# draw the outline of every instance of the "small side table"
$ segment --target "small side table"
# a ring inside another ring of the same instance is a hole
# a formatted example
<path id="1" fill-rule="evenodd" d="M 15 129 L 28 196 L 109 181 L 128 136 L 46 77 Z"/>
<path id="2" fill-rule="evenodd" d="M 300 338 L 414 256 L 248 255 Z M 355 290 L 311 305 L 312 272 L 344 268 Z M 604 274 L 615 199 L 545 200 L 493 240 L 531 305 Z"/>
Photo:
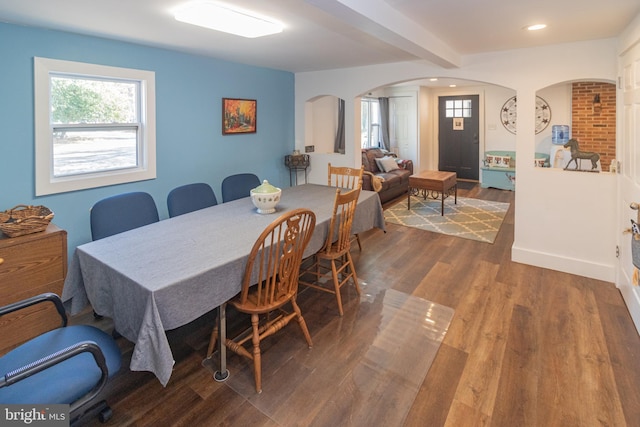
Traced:
<path id="1" fill-rule="evenodd" d="M 457 204 L 457 176 L 456 172 L 440 171 L 425 171 L 409 176 L 408 201 L 408 210 L 410 210 L 411 195 L 419 195 L 421 191 L 424 199 L 428 197 L 435 199 L 433 200 L 441 199 L 441 215 L 444 216 L 444 200 L 451 195 L 455 195 L 454 203 Z"/>
<path id="2" fill-rule="evenodd" d="M 308 176 L 307 175 L 307 170 L 310 164 L 310 156 L 307 154 L 301 154 L 297 155 L 285 155 L 285 165 L 289 168 L 290 174 L 290 185 L 298 185 L 298 172 L 302 170 L 305 176 L 305 183 L 307 183 Z"/>

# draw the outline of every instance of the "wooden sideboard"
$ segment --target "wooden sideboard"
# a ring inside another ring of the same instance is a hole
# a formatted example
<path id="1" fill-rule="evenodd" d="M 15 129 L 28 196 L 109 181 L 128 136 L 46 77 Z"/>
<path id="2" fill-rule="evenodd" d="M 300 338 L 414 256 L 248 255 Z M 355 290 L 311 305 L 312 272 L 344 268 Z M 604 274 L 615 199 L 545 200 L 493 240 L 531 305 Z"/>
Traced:
<path id="1" fill-rule="evenodd" d="M 61 295 L 67 270 L 67 232 L 51 223 L 45 231 L 12 238 L 0 233 L 0 307 L 45 292 L 51 292 Z M 52 303 L 44 303 L 0 318 L 0 355 L 24 341 L 45 331 L 53 329 L 62 323 Z"/>

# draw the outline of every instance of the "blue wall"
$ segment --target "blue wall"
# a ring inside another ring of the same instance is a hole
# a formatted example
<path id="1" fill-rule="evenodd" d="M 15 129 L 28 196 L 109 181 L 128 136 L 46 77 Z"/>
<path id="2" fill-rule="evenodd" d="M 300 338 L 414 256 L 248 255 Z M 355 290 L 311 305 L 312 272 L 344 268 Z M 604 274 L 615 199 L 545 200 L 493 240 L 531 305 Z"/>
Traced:
<path id="1" fill-rule="evenodd" d="M 284 167 L 283 157 L 294 149 L 294 74 L 287 72 L 249 66 L 166 50 L 98 38 L 0 23 L 0 157 L 0 212 L 19 204 L 47 205 L 55 214 L 54 223 L 68 231 L 69 254 L 78 245 L 90 241 L 89 210 L 95 202 L 109 195 L 136 190 L 149 192 L 155 199 L 162 220 L 167 217 L 166 196 L 173 187 L 192 182 L 207 182 L 214 188 L 217 198 L 221 201 L 220 183 L 225 176 L 239 172 L 252 172 L 280 187 L 289 185 L 289 171 Z M 33 56 L 155 71 L 156 81 L 157 178 L 153 180 L 39 197 L 35 198 L 34 156 Z M 223 136 L 221 132 L 222 97 L 257 99 L 257 134 Z"/>

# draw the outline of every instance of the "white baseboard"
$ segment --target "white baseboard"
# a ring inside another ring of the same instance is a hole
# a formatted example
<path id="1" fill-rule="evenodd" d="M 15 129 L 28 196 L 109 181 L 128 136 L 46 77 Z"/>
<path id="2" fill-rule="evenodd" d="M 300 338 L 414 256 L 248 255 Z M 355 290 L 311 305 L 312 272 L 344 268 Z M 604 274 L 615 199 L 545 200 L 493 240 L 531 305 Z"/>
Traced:
<path id="1" fill-rule="evenodd" d="M 519 248 L 513 245 L 511 256 L 513 261 L 521 263 L 549 269 L 568 273 L 614 283 L 615 281 L 615 265 L 600 264 L 554 254 L 540 252 Z"/>

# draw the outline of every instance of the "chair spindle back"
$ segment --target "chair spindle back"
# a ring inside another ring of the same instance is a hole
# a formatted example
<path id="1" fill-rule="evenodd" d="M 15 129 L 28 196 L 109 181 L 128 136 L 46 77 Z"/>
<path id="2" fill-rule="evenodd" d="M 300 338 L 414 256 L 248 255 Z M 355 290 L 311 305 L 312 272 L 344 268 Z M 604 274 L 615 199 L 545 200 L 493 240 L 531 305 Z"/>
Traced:
<path id="1" fill-rule="evenodd" d="M 362 184 L 362 177 L 364 169 L 363 165 L 360 169 L 356 169 L 348 167 L 340 167 L 332 166 L 329 162 L 328 167 L 328 185 L 335 187 L 349 189 L 361 188 Z"/>
<path id="2" fill-rule="evenodd" d="M 299 271 L 303 253 L 314 231 L 316 218 L 314 213 L 307 209 L 296 209 L 282 215 L 265 229 L 255 243 L 248 259 L 244 277 L 240 302 L 246 304 L 250 289 L 254 284 L 257 289 L 251 289 L 251 296 L 257 299 L 253 302 L 257 308 L 277 307 L 288 301 L 297 291 Z"/>
<path id="3" fill-rule="evenodd" d="M 327 235 L 327 239 L 323 250 L 328 253 L 342 253 L 346 252 L 350 249 L 351 235 L 351 230 L 356 207 L 361 188 L 359 187 L 345 193 L 341 193 L 340 187 L 336 191 L 336 196 L 334 201 L 333 214 L 330 223 Z"/>

